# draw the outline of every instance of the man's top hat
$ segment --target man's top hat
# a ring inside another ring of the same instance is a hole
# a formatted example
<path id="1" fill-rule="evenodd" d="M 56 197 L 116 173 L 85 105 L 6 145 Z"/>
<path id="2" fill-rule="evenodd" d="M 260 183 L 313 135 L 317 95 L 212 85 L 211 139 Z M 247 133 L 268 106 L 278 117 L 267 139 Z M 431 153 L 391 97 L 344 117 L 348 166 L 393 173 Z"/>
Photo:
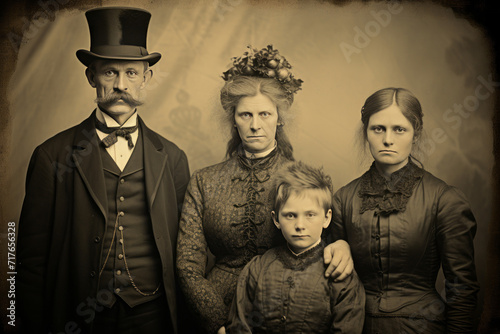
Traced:
<path id="1" fill-rule="evenodd" d="M 147 61 L 151 67 L 161 58 L 161 54 L 157 53 L 153 53 L 149 54 L 146 48 L 146 44 L 147 30 L 151 15 L 148 11 L 142 9 L 126 7 L 103 7 L 89 10 L 86 13 L 91 39 L 91 44 L 90 51 L 81 49 L 76 52 L 76 56 L 84 65 L 89 66 L 93 61 L 98 59 L 111 60 L 120 60 Z"/>

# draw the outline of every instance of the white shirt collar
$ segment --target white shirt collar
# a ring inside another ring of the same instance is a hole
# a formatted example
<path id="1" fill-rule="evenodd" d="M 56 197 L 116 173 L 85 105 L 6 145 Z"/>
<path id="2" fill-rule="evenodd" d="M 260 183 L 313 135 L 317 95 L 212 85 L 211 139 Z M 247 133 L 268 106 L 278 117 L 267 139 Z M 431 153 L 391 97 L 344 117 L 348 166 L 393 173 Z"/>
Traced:
<path id="1" fill-rule="evenodd" d="M 97 119 L 101 122 L 105 124 L 109 127 L 132 127 L 136 125 L 137 123 L 137 110 L 134 111 L 134 112 L 127 120 L 123 125 L 118 124 L 115 120 L 105 113 L 97 106 L 96 115 Z"/>
<path id="2" fill-rule="evenodd" d="M 267 156 L 268 155 L 276 148 L 277 144 L 276 139 L 274 142 L 274 146 L 270 149 L 264 152 L 254 153 L 249 152 L 244 149 L 245 156 L 250 159 L 262 158 Z"/>

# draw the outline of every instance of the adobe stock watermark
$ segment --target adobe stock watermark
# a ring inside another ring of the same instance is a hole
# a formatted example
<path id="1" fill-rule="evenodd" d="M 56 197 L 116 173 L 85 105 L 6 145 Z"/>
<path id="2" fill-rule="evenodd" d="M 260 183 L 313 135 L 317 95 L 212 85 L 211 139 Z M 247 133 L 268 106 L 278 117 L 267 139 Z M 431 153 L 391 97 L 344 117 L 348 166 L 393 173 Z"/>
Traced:
<path id="1" fill-rule="evenodd" d="M 491 97 L 494 92 L 496 87 L 500 87 L 500 82 L 493 81 L 493 77 L 490 73 L 486 78 L 481 75 L 477 77 L 479 83 L 474 90 L 474 94 L 466 96 L 462 102 L 463 103 L 454 103 L 453 108 L 449 108 L 445 110 L 442 116 L 443 121 L 450 126 L 452 130 L 457 130 L 462 126 L 463 122 L 479 109 L 481 103 Z M 436 151 L 437 145 L 441 144 L 448 140 L 448 136 L 443 128 L 438 127 L 430 130 L 430 136 L 419 143 L 417 152 L 415 155 L 417 159 L 423 162 Z"/>
<path id="2" fill-rule="evenodd" d="M 217 17 L 218 21 L 223 21 L 226 14 L 229 13 L 234 10 L 237 6 L 241 4 L 243 0 L 215 0 L 214 3 L 215 10 Z"/>
<path id="3" fill-rule="evenodd" d="M 113 297 L 115 288 L 115 283 L 122 287 L 128 287 L 131 283 L 126 277 L 118 276 L 117 277 L 109 280 L 107 285 L 103 286 L 97 293 L 95 297 L 88 296 L 85 300 L 78 304 L 75 311 L 77 317 L 79 317 L 79 324 L 76 320 L 71 320 L 65 323 L 63 332 L 55 333 L 48 333 L 51 334 L 79 334 L 83 332 L 83 328 L 79 326 L 84 323 L 89 324 L 93 322 L 97 313 L 101 312 L 106 307 L 102 305 L 108 304 Z M 116 279 L 116 282 L 113 280 Z"/>
<path id="4" fill-rule="evenodd" d="M 140 98 L 141 101 L 147 97 L 149 93 L 155 90 L 160 87 L 162 87 L 163 82 L 165 82 L 165 80 L 169 78 L 170 74 L 170 72 L 165 71 L 157 64 L 154 68 L 150 69 L 153 71 L 153 75 L 151 79 L 144 89 L 141 93 Z"/>
<path id="5" fill-rule="evenodd" d="M 8 222 L 7 227 L 8 228 L 7 233 L 7 284 L 8 288 L 7 292 L 7 296 L 8 304 L 6 318 L 7 316 L 7 323 L 9 326 L 16 327 L 16 274 L 17 276 L 16 267 L 16 222 Z"/>
<path id="6" fill-rule="evenodd" d="M 462 303 L 464 298 L 471 293 L 471 288 L 467 285 L 459 282 L 457 277 L 454 277 L 452 282 L 445 280 L 445 285 L 439 295 L 446 295 L 446 301 L 439 298 L 434 299 L 428 304 L 424 304 L 420 303 L 419 309 L 411 314 L 408 319 L 413 326 L 416 333 L 427 333 L 432 330 L 429 326 L 429 323 L 445 318 L 447 307 L 447 305 L 456 305 Z"/>
<path id="7" fill-rule="evenodd" d="M 396 15 L 402 12 L 403 6 L 398 2 L 393 1 L 388 3 L 387 8 L 376 11 L 371 9 L 370 14 L 373 18 L 373 20 L 368 21 L 362 29 L 358 26 L 353 27 L 355 33 L 353 40 L 353 45 L 346 42 L 341 42 L 339 46 L 347 62 L 351 63 L 353 54 L 360 54 L 362 50 L 369 46 L 372 40 L 380 34 L 383 28 L 387 27 L 391 23 L 393 15 Z"/>
<path id="8" fill-rule="evenodd" d="M 19 35 L 11 31 L 7 33 L 7 37 L 10 42 L 12 47 L 16 53 L 18 53 L 21 45 L 29 42 L 29 40 L 33 39 L 45 25 L 55 18 L 56 13 L 59 9 L 61 5 L 67 4 L 71 0 L 40 0 L 36 3 L 40 6 L 40 10 L 36 11 L 30 21 L 25 17 L 20 18 L 23 22 L 22 35 Z"/>

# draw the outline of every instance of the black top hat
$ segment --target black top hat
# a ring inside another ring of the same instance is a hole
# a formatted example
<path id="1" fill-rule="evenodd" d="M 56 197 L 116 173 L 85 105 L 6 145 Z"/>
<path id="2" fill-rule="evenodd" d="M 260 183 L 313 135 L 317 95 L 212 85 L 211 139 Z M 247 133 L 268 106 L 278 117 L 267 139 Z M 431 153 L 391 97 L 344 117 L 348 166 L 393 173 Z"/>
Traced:
<path id="1" fill-rule="evenodd" d="M 104 7 L 88 10 L 86 13 L 91 39 L 91 44 L 90 51 L 81 49 L 76 52 L 76 56 L 84 65 L 88 66 L 96 59 L 147 61 L 151 67 L 161 58 L 161 54 L 157 53 L 153 53 L 149 54 L 146 48 L 146 44 L 147 30 L 151 15 L 148 11 L 142 9 L 126 7 Z"/>

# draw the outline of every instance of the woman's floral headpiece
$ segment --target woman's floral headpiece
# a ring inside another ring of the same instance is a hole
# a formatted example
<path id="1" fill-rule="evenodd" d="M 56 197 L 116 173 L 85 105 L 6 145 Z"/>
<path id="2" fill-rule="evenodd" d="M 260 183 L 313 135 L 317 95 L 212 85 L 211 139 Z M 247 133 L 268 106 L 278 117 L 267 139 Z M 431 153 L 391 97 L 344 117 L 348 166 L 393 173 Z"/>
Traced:
<path id="1" fill-rule="evenodd" d="M 289 63 L 284 57 L 280 55 L 278 50 L 274 49 L 272 45 L 269 45 L 259 51 L 253 48 L 250 45 L 246 47 L 250 50 L 239 57 L 233 57 L 233 66 L 228 70 L 224 72 L 222 78 L 226 81 L 230 81 L 236 76 L 256 76 L 266 78 L 273 78 L 279 81 L 284 89 L 290 94 L 296 93 L 301 87 L 303 80 L 299 79 L 295 79 L 291 71 L 292 66 Z"/>

